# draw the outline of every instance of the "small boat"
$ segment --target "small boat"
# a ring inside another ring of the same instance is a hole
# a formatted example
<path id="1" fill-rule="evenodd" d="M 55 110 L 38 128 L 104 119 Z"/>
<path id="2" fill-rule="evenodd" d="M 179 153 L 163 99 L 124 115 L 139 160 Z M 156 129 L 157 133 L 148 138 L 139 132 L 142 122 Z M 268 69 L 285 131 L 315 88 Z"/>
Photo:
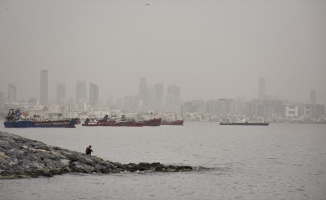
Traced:
<path id="1" fill-rule="evenodd" d="M 146 120 L 143 122 L 143 126 L 160 126 L 162 119 L 163 118 L 158 118 L 156 119 L 155 117 L 154 119 Z"/>
<path id="2" fill-rule="evenodd" d="M 163 120 L 161 123 L 161 125 L 183 125 L 184 121 L 185 120 L 179 120 L 169 121 Z"/>
<path id="3" fill-rule="evenodd" d="M 38 121 L 33 121 L 29 119 L 20 119 L 20 110 L 13 111 L 15 110 L 11 108 L 5 121 L 3 125 L 7 128 L 73 128 L 77 127 L 75 125 L 78 119 L 74 118 L 70 120 L 58 120 Z"/>

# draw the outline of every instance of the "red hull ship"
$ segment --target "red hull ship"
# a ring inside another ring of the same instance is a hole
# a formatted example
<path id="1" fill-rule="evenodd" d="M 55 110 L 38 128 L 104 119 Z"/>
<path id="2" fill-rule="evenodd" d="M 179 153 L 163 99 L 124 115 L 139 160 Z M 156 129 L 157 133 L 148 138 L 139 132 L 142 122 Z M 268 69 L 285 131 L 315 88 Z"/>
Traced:
<path id="1" fill-rule="evenodd" d="M 143 127 L 143 123 L 134 121 L 135 120 L 127 121 L 117 121 L 113 119 L 108 119 L 108 115 L 104 115 L 106 116 L 102 119 L 97 121 L 91 121 L 88 117 L 82 125 L 83 126 L 120 126 L 137 127 Z"/>
<path id="2" fill-rule="evenodd" d="M 155 119 L 146 120 L 144 121 L 143 126 L 160 126 L 162 119 L 163 118 L 156 118 L 158 119 L 153 118 Z"/>
<path id="3" fill-rule="evenodd" d="M 162 120 L 161 125 L 183 125 L 184 121 L 182 120 L 176 120 L 174 121 L 163 121 Z"/>

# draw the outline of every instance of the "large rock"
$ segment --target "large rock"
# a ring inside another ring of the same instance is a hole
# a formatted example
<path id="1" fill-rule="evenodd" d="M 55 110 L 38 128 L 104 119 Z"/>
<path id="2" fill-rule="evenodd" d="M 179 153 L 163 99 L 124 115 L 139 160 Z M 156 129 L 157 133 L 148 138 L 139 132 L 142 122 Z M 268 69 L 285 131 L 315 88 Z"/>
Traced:
<path id="1" fill-rule="evenodd" d="M 118 173 L 126 171 L 133 172 L 141 171 L 146 172 L 168 172 L 191 171 L 193 167 L 189 166 L 176 166 L 172 165 L 166 166 L 157 162 L 155 163 L 147 163 L 143 162 L 138 164 L 133 163 L 123 164 L 115 162 L 107 161 L 95 156 L 89 156 L 82 153 L 48 145 L 38 141 L 29 139 L 9 133 L 0 132 L 0 178 L 17 178 L 36 177 L 43 176 L 50 177 L 61 174 L 74 172 L 75 173 Z"/>

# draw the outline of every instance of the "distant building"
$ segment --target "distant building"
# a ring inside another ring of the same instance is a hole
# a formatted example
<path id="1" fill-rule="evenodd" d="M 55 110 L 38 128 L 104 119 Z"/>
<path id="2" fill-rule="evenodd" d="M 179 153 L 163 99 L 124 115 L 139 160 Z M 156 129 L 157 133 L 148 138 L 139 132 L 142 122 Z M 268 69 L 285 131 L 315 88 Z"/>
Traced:
<path id="1" fill-rule="evenodd" d="M 37 99 L 35 98 L 30 98 L 28 101 L 28 105 L 38 105 L 39 103 Z"/>
<path id="2" fill-rule="evenodd" d="M 168 110 L 172 110 L 176 111 L 180 109 L 179 107 L 180 105 L 180 87 L 178 87 L 175 85 L 172 85 L 168 86 L 167 90 L 166 103 L 166 107 Z"/>
<path id="3" fill-rule="evenodd" d="M 0 109 L 4 109 L 5 107 L 5 96 L 4 92 L 0 92 Z"/>
<path id="4" fill-rule="evenodd" d="M 155 109 L 157 110 L 161 110 L 163 108 L 164 94 L 164 85 L 162 83 L 158 83 L 154 85 L 154 101 Z"/>
<path id="5" fill-rule="evenodd" d="M 153 87 L 149 87 L 148 90 L 148 109 L 152 109 L 154 104 L 154 88 Z"/>
<path id="6" fill-rule="evenodd" d="M 266 86 L 266 82 L 264 78 L 260 78 L 259 81 L 259 92 L 258 97 L 261 101 L 262 100 L 265 98 L 266 92 L 265 94 Z"/>
<path id="7" fill-rule="evenodd" d="M 295 105 L 286 105 L 285 108 L 285 117 L 298 117 L 299 115 L 299 107 Z"/>
<path id="8" fill-rule="evenodd" d="M 312 117 L 317 117 L 324 116 L 325 114 L 325 109 L 324 105 L 318 104 L 314 104 L 316 105 L 312 105 Z"/>
<path id="9" fill-rule="evenodd" d="M 14 102 L 16 102 L 16 88 L 13 84 L 9 84 L 8 89 L 8 95 L 7 100 L 8 98 L 8 103 L 11 104 Z"/>
<path id="10" fill-rule="evenodd" d="M 93 106 L 97 105 L 98 104 L 99 96 L 99 89 L 97 85 L 92 83 L 90 83 L 90 105 Z"/>
<path id="11" fill-rule="evenodd" d="M 40 104 L 44 106 L 47 106 L 48 104 L 48 71 L 46 70 L 41 70 L 40 77 Z"/>
<path id="12" fill-rule="evenodd" d="M 316 103 L 316 91 L 315 90 L 311 90 L 310 93 L 310 103 L 313 105 L 317 104 Z"/>
<path id="13" fill-rule="evenodd" d="M 122 99 L 117 99 L 116 102 L 116 106 L 117 108 L 121 108 L 122 106 Z"/>
<path id="14" fill-rule="evenodd" d="M 106 103 L 107 106 L 112 106 L 113 104 L 113 96 L 112 95 L 108 95 Z"/>
<path id="15" fill-rule="evenodd" d="M 77 81 L 76 86 L 76 101 L 78 102 L 82 101 L 86 101 L 87 100 L 86 95 L 86 85 L 85 81 Z"/>
<path id="16" fill-rule="evenodd" d="M 311 117 L 312 115 L 312 109 L 313 109 L 311 104 L 307 104 L 303 106 L 303 111 L 302 116 L 307 117 Z"/>
<path id="17" fill-rule="evenodd" d="M 224 114 L 228 114 L 233 112 L 234 108 L 234 104 L 232 99 L 218 99 L 217 102 L 217 113 Z"/>
<path id="18" fill-rule="evenodd" d="M 139 99 L 141 99 L 140 95 L 134 95 L 133 101 L 134 105 L 133 103 L 133 109 L 137 110 L 137 108 L 138 110 L 141 105 L 140 104 L 141 100 Z"/>
<path id="19" fill-rule="evenodd" d="M 133 96 L 125 96 L 124 99 L 124 108 L 130 108 L 128 109 L 133 108 L 134 104 L 134 101 Z"/>
<path id="20" fill-rule="evenodd" d="M 149 90 L 147 86 L 146 79 L 147 78 L 142 78 L 140 79 L 139 88 L 139 94 L 143 103 L 144 106 L 147 107 L 149 103 Z"/>
<path id="21" fill-rule="evenodd" d="M 66 87 L 64 83 L 58 83 L 57 86 L 57 99 L 56 101 L 58 105 L 64 105 L 66 102 Z"/>

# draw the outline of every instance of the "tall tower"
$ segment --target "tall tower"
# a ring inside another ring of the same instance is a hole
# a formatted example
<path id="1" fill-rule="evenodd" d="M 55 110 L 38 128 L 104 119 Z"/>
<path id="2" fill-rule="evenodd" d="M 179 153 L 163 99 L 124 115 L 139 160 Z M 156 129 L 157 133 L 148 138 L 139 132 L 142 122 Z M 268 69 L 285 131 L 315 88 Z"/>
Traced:
<path id="1" fill-rule="evenodd" d="M 179 87 L 175 85 L 171 85 L 169 86 L 168 86 L 167 90 L 166 105 L 168 108 L 172 108 L 172 109 L 176 110 L 179 105 L 180 97 L 180 87 Z"/>
<path id="2" fill-rule="evenodd" d="M 47 106 L 48 104 L 48 71 L 46 70 L 41 70 L 40 77 L 40 104 L 44 106 Z"/>
<path id="3" fill-rule="evenodd" d="M 8 89 L 8 103 L 10 103 L 10 104 L 14 102 L 16 102 L 16 88 L 13 84 L 9 84 Z"/>
<path id="4" fill-rule="evenodd" d="M 310 103 L 313 105 L 317 104 L 316 103 L 316 91 L 315 90 L 311 90 L 310 93 Z"/>
<path id="5" fill-rule="evenodd" d="M 57 86 L 57 104 L 62 105 L 64 105 L 66 101 L 66 88 L 65 83 L 58 83 Z"/>
<path id="6" fill-rule="evenodd" d="M 259 81 L 259 91 L 258 98 L 261 100 L 265 98 L 266 83 L 265 79 L 264 78 L 260 78 Z"/>
<path id="7" fill-rule="evenodd" d="M 141 78 L 140 80 L 139 89 L 139 93 L 144 106 L 148 106 L 148 103 L 149 99 L 148 101 L 149 90 L 146 83 L 146 78 Z"/>
<path id="8" fill-rule="evenodd" d="M 163 107 L 164 90 L 164 86 L 163 83 L 158 83 L 154 85 L 154 95 L 155 109 L 162 109 Z"/>
<path id="9" fill-rule="evenodd" d="M 77 102 L 82 101 L 86 101 L 86 85 L 85 81 L 77 81 L 76 86 L 76 100 Z"/>
<path id="10" fill-rule="evenodd" d="M 98 102 L 99 96 L 99 89 L 97 85 L 92 83 L 90 83 L 90 104 L 91 106 L 95 106 Z"/>

